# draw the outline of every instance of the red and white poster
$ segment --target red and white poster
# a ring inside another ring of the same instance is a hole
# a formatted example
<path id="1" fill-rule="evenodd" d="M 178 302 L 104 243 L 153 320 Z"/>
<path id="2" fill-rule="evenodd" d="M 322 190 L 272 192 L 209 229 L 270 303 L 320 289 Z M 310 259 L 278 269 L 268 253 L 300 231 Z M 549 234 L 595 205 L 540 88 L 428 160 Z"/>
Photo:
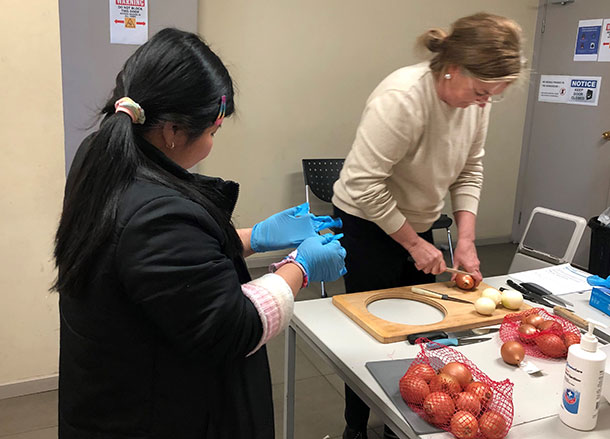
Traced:
<path id="1" fill-rule="evenodd" d="M 109 0 L 110 24 L 110 40 L 111 44 L 131 44 L 140 45 L 144 43 L 148 40 L 148 4 L 149 0 Z"/>

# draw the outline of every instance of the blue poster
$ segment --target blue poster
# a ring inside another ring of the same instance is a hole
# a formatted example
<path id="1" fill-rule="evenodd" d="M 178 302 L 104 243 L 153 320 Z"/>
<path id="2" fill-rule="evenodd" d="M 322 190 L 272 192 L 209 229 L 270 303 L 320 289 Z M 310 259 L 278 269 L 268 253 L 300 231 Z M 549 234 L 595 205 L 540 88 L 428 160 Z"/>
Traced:
<path id="1" fill-rule="evenodd" d="M 579 24 L 576 41 L 574 56 L 574 61 L 597 61 L 597 58 L 599 50 L 600 37 L 602 30 L 602 19 L 597 19 L 595 20 L 581 20 Z"/>

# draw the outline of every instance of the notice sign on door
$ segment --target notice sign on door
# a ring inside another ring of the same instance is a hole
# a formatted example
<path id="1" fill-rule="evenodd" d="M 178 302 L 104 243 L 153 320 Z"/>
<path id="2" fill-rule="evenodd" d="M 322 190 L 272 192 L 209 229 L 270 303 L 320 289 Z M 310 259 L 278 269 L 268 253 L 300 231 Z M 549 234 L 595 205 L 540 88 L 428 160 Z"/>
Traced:
<path id="1" fill-rule="evenodd" d="M 545 102 L 561 103 L 594 106 L 598 105 L 599 92 L 601 84 L 601 77 L 574 76 L 554 75 L 542 75 L 540 82 L 538 101 Z"/>
<path id="2" fill-rule="evenodd" d="M 574 56 L 574 61 L 597 61 L 598 57 L 600 35 L 602 28 L 603 19 L 593 19 L 589 20 L 580 20 L 577 35 Z"/>
<path id="3" fill-rule="evenodd" d="M 148 0 L 109 0 L 110 24 L 110 40 L 111 44 L 135 44 L 139 45 L 145 43 L 148 39 Z"/>

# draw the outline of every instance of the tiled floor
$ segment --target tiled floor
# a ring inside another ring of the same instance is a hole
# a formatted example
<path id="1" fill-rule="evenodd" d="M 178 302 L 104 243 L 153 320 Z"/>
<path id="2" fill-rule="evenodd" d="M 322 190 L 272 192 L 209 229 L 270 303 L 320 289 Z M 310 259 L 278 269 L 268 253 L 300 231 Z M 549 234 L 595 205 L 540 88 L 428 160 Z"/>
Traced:
<path id="1" fill-rule="evenodd" d="M 343 383 L 333 371 L 304 341 L 297 338 L 295 422 L 295 439 L 307 439 L 340 438 L 344 427 L 343 412 L 344 406 Z M 48 439 L 57 438 L 57 392 L 53 391 L 15 398 L 0 400 L 0 439 Z M 275 418 L 277 437 L 281 437 L 283 417 L 283 381 L 284 339 L 283 334 L 268 342 L 268 349 L 271 366 L 273 390 L 276 417 Z M 478 252 L 482 265 L 481 269 L 484 276 L 492 276 L 506 273 L 516 248 L 515 244 L 499 244 L 479 247 Z M 369 439 L 381 439 L 383 427 L 378 416 L 371 412 Z M 307 300 L 320 298 L 320 285 L 315 284 L 300 292 L 296 300 Z M 331 295 L 344 292 L 342 280 L 326 284 L 327 293 Z M 254 277 L 262 274 L 264 269 L 256 269 L 251 271 Z"/>

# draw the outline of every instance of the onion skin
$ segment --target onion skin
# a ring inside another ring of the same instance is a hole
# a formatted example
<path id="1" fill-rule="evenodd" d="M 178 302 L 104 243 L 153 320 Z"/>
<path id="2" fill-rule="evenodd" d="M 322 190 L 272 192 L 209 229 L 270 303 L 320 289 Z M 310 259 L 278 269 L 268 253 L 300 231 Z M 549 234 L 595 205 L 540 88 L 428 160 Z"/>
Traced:
<path id="1" fill-rule="evenodd" d="M 581 337 L 578 335 L 574 333 L 570 332 L 565 332 L 563 335 L 564 343 L 567 349 L 568 348 L 573 344 L 577 344 L 581 342 L 580 341 Z"/>
<path id="2" fill-rule="evenodd" d="M 461 289 L 466 290 L 470 290 L 474 287 L 475 283 L 471 275 L 457 274 L 455 280 L 457 286 Z"/>
<path id="3" fill-rule="evenodd" d="M 479 427 L 480 431 L 484 438 L 489 439 L 501 439 L 505 437 L 504 432 L 506 429 L 506 421 L 502 415 L 497 412 L 493 411 L 488 411 L 481 416 L 479 420 Z"/>
<path id="4" fill-rule="evenodd" d="M 555 358 L 560 358 L 565 357 L 567 353 L 567 349 L 562 338 L 552 333 L 548 333 L 546 334 L 542 334 L 535 339 L 536 344 L 542 353 L 550 357 Z"/>
<path id="5" fill-rule="evenodd" d="M 458 362 L 451 362 L 442 367 L 439 372 L 453 376 L 459 383 L 462 388 L 466 388 L 472 381 L 472 374 L 467 366 L 462 363 Z"/>
<path id="6" fill-rule="evenodd" d="M 542 331 L 550 330 L 561 333 L 563 332 L 563 328 L 560 323 L 557 322 L 553 320 L 544 320 L 538 327 L 539 330 Z"/>
<path id="7" fill-rule="evenodd" d="M 466 392 L 472 393 L 476 395 L 479 399 L 482 407 L 486 407 L 490 403 L 493 398 L 493 391 L 490 386 L 484 383 L 480 382 L 473 382 L 466 388 Z"/>
<path id="8" fill-rule="evenodd" d="M 534 326 L 530 324 L 526 323 L 522 323 L 518 328 L 519 336 L 520 340 L 525 343 L 533 343 L 534 335 L 538 333 L 538 329 Z"/>
<path id="9" fill-rule="evenodd" d="M 507 341 L 502 345 L 501 350 L 501 355 L 503 360 L 508 364 L 515 365 L 519 365 L 525 356 L 525 350 L 523 346 L 520 342 L 516 341 Z"/>
<path id="10" fill-rule="evenodd" d="M 544 322 L 544 318 L 541 316 L 537 314 L 530 314 L 522 319 L 522 322 L 525 323 L 532 325 L 537 328 L 538 328 L 538 326 Z"/>

